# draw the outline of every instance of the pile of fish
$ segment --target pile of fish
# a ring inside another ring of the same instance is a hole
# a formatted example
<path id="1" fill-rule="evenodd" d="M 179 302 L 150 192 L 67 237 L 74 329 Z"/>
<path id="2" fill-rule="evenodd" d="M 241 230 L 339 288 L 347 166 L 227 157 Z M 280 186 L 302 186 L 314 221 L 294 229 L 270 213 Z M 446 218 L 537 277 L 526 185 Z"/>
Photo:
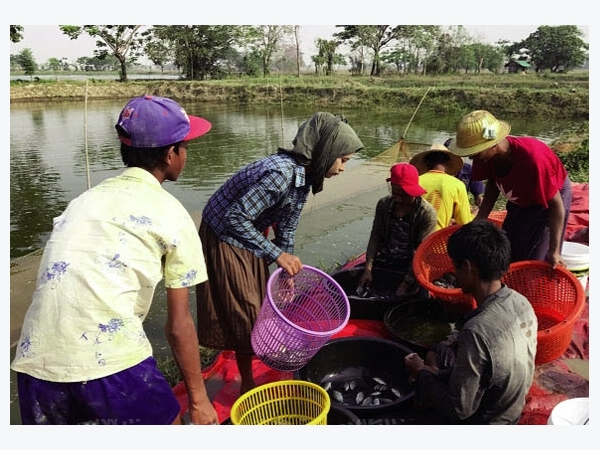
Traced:
<path id="1" fill-rule="evenodd" d="M 453 289 L 458 287 L 458 281 L 456 275 L 452 272 L 446 272 L 439 278 L 433 281 L 434 285 L 447 289 Z"/>
<path id="2" fill-rule="evenodd" d="M 331 399 L 343 405 L 351 406 L 370 407 L 384 405 L 394 402 L 403 397 L 402 391 L 377 376 L 371 378 L 360 378 L 326 382 L 322 386 L 329 394 Z"/>

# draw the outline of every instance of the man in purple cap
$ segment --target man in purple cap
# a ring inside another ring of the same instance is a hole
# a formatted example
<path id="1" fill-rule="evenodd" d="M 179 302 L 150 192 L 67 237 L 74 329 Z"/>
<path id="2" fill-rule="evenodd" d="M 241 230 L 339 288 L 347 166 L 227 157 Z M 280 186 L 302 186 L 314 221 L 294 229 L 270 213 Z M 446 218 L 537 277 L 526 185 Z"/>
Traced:
<path id="1" fill-rule="evenodd" d="M 150 308 L 156 286 L 164 278 L 167 295 L 167 319 L 165 333 L 187 388 L 191 423 L 216 424 L 219 418 L 207 395 L 202 374 L 196 328 L 189 309 L 189 288 L 207 280 L 203 251 L 193 220 L 179 201 L 160 186 L 165 180 L 176 181 L 185 166 L 188 141 L 209 132 L 211 123 L 199 117 L 189 116 L 179 104 L 168 98 L 144 96 L 128 101 L 115 126 L 121 143 L 121 156 L 126 168 L 122 174 L 106 180 L 72 200 L 65 211 L 56 219 L 41 261 L 33 300 L 25 317 L 12 369 L 16 371 L 22 424 L 181 424 L 180 406 L 168 382 L 157 368 L 150 343 L 144 332 L 143 322 Z"/>
<path id="2" fill-rule="evenodd" d="M 419 290 L 419 285 L 414 276 L 412 269 L 412 262 L 414 254 L 418 246 L 425 238 L 436 230 L 437 218 L 436 212 L 432 205 L 421 197 L 427 191 L 419 185 L 419 175 L 415 165 L 404 163 L 398 163 L 391 168 L 391 177 L 386 179 L 390 184 L 390 190 L 391 194 L 380 199 L 377 204 L 372 228 L 366 252 L 366 263 L 365 270 L 358 285 L 367 289 L 373 281 L 373 271 L 378 268 L 389 269 L 398 272 L 398 287 L 396 291 L 396 296 L 404 296 L 410 294 L 416 294 Z"/>

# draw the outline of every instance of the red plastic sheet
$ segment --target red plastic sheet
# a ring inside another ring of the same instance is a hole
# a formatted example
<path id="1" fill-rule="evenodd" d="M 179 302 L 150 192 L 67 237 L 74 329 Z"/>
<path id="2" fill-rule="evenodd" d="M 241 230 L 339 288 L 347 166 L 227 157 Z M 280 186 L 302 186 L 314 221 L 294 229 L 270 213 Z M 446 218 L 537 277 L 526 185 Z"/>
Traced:
<path id="1" fill-rule="evenodd" d="M 565 240 L 582 243 L 589 246 L 589 184 L 585 183 L 573 183 L 572 188 L 572 198 L 571 209 L 567 225 L 565 236 Z"/>
<path id="2" fill-rule="evenodd" d="M 571 345 L 559 359 L 536 368 L 533 384 L 526 399 L 526 405 L 519 423 L 525 425 L 546 424 L 553 408 L 559 403 L 569 398 L 589 397 L 589 382 L 587 378 L 572 370 L 568 363 L 569 359 L 589 360 L 589 307 L 587 303 L 583 313 L 575 325 Z M 205 369 L 204 375 L 208 391 L 214 390 L 213 404 L 218 414 L 221 423 L 230 417 L 231 406 L 239 396 L 240 379 L 233 351 L 224 351 L 217 358 L 213 365 Z M 391 335 L 381 321 L 351 319 L 343 330 L 331 338 L 337 338 L 355 336 L 362 336 L 391 339 Z M 281 372 L 270 368 L 255 358 L 253 362 L 253 374 L 258 385 L 293 378 L 293 372 Z M 173 390 L 181 406 L 182 416 L 187 410 L 187 393 L 184 386 L 181 382 Z"/>

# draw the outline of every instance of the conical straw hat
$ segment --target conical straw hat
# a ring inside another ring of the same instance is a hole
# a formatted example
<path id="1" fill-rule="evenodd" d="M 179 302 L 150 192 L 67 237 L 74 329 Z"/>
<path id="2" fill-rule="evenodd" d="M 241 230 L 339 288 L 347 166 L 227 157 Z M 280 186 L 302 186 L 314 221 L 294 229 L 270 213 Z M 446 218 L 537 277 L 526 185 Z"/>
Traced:
<path id="1" fill-rule="evenodd" d="M 445 166 L 445 172 L 453 176 L 459 173 L 463 166 L 463 160 L 442 144 L 438 143 L 434 143 L 430 149 L 419 153 L 410 160 L 410 164 L 414 165 L 417 168 L 420 175 L 428 171 L 427 165 L 425 159 L 427 155 L 433 152 L 441 152 L 449 154 L 449 160 Z"/>
<path id="2" fill-rule="evenodd" d="M 496 119 L 490 112 L 483 110 L 476 110 L 462 117 L 457 127 L 457 132 L 456 137 L 450 144 L 450 150 L 457 155 L 462 157 L 474 155 L 492 147 L 503 139 L 509 134 L 511 127 L 509 123 Z"/>

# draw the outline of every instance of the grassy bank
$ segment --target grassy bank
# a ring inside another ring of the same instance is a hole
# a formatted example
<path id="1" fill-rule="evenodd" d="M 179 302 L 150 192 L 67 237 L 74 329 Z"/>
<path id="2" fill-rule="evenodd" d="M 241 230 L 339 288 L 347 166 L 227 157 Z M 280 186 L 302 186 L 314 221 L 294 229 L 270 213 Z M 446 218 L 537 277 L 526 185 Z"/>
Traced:
<path id="1" fill-rule="evenodd" d="M 474 109 L 489 109 L 499 115 L 518 114 L 534 116 L 581 118 L 587 120 L 589 116 L 589 76 L 587 72 L 570 75 L 528 75 L 505 74 L 496 75 L 424 76 L 351 77 L 347 75 L 321 76 L 307 75 L 300 77 L 288 76 L 275 76 L 264 78 L 239 78 L 223 80 L 199 81 L 167 80 L 149 81 L 136 80 L 125 83 L 107 80 L 10 81 L 10 102 L 24 101 L 53 100 L 61 101 L 81 100 L 87 97 L 93 99 L 124 99 L 142 95 L 146 93 L 174 98 L 179 101 L 196 101 L 245 104 L 266 104 L 277 105 L 283 102 L 289 105 L 312 105 L 316 107 L 326 107 L 334 104 L 338 108 L 351 107 L 380 108 L 414 108 L 427 92 L 427 104 L 423 107 L 439 114 L 448 113 L 460 113 Z"/>

